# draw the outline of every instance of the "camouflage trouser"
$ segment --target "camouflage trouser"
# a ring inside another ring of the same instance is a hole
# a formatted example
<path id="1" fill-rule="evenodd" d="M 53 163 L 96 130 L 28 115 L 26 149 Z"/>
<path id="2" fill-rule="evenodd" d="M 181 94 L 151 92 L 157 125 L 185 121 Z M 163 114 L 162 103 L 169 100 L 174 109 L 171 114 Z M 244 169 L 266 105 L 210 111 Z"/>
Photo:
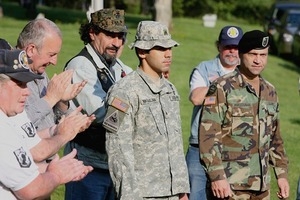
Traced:
<path id="1" fill-rule="evenodd" d="M 179 196 L 177 195 L 174 196 L 162 197 L 145 198 L 142 199 L 146 200 L 179 200 Z"/>
<path id="2" fill-rule="evenodd" d="M 234 195 L 231 197 L 223 199 L 218 198 L 214 197 L 215 198 L 209 198 L 207 199 L 214 200 L 270 200 L 270 195 L 269 190 L 261 192 L 259 191 L 251 191 L 247 190 L 243 191 L 235 191 L 237 190 L 233 191 Z"/>
<path id="3" fill-rule="evenodd" d="M 270 200 L 270 195 L 269 190 L 261 192 L 259 191 L 233 191 L 234 195 L 233 197 L 229 198 L 229 200 Z"/>

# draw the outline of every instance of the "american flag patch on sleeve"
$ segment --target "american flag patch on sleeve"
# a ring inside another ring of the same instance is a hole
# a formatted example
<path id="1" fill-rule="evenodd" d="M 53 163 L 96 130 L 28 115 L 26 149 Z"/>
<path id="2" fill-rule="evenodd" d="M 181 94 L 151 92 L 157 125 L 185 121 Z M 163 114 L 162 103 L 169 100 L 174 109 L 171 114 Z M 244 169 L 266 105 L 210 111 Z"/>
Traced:
<path id="1" fill-rule="evenodd" d="M 127 103 L 118 98 L 114 97 L 111 103 L 111 107 L 112 106 L 119 110 L 123 112 L 126 112 L 128 110 L 129 106 Z"/>
<path id="2" fill-rule="evenodd" d="M 204 104 L 205 105 L 214 105 L 216 102 L 216 96 L 207 96 L 209 97 L 205 97 Z"/>

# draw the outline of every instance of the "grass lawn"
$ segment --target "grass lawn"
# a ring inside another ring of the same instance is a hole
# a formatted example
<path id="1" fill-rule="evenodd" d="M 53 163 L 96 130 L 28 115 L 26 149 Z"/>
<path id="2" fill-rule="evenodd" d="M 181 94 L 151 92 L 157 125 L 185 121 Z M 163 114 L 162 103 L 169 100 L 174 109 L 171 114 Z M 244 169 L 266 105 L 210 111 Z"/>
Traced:
<path id="1" fill-rule="evenodd" d="M 204 60 L 212 59 L 217 53 L 214 43 L 218 36 L 220 29 L 226 25 L 239 25 L 245 32 L 254 29 L 263 29 L 259 24 L 249 24 L 245 22 L 237 20 L 233 22 L 218 20 L 215 28 L 209 28 L 203 27 L 201 19 L 174 18 L 173 21 L 173 27 L 171 31 L 173 39 L 180 43 L 179 47 L 173 48 L 173 61 L 170 80 L 175 84 L 181 96 L 181 112 L 184 143 L 185 150 L 187 149 L 188 143 L 190 121 L 192 110 L 192 105 L 188 100 L 188 96 L 189 92 L 188 85 L 189 76 L 193 68 L 200 62 Z M 298 81 L 300 68 L 296 66 L 292 62 L 270 55 L 267 67 L 262 75 L 276 87 L 279 95 L 280 103 L 281 130 L 285 143 L 286 150 L 290 160 L 289 173 L 289 179 L 291 190 L 290 199 L 295 199 L 296 195 L 297 180 L 300 174 L 300 159 L 298 153 L 300 153 L 300 145 L 296 145 L 300 138 L 300 105 L 298 89 Z M 81 22 L 85 20 L 85 13 L 76 11 L 61 10 L 54 8 L 39 7 L 39 10 L 44 13 L 49 18 L 56 22 L 63 32 L 63 44 L 58 63 L 56 67 L 50 66 L 47 70 L 50 76 L 61 71 L 64 64 L 82 48 L 83 44 L 79 37 L 78 30 Z M 3 8 L 5 17 L 0 18 L 0 37 L 6 39 L 14 46 L 19 33 L 27 22 L 24 18 L 24 10 L 13 3 L 3 3 Z M 144 16 L 136 16 L 128 14 L 126 18 L 129 29 L 128 40 L 128 44 L 133 41 L 137 24 L 142 19 L 151 19 Z M 121 59 L 129 66 L 135 69 L 138 63 L 135 52 L 125 47 Z M 52 200 L 59 200 L 63 199 L 64 186 L 60 186 L 52 196 Z M 271 200 L 276 199 L 277 184 L 273 176 L 271 194 L 272 192 Z M 14 8 L 14 12 L 8 12 L 12 10 Z"/>

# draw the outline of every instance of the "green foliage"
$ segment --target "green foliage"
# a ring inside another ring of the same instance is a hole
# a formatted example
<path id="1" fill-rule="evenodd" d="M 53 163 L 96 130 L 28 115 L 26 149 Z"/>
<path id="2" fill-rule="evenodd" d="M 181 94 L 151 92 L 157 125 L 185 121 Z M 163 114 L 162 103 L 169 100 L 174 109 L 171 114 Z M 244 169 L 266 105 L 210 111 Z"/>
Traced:
<path id="1" fill-rule="evenodd" d="M 140 14 L 141 6 L 141 5 L 140 1 L 132 0 L 119 0 L 120 2 L 120 4 L 115 6 L 117 8 L 122 9 L 122 7 L 120 5 L 122 1 L 125 6 L 123 9 L 126 10 L 126 13 L 139 14 Z"/>
<path id="2" fill-rule="evenodd" d="M 201 19 L 175 18 L 173 20 L 172 38 L 180 43 L 179 47 L 173 48 L 173 60 L 170 79 L 175 85 L 181 97 L 181 113 L 184 144 L 185 149 L 187 149 L 192 109 L 192 105 L 188 100 L 189 91 L 188 86 L 189 76 L 193 68 L 201 61 L 214 58 L 217 54 L 217 50 L 214 44 L 222 27 L 230 24 L 240 26 L 245 32 L 254 29 L 259 29 L 263 28 L 258 24 L 250 24 L 242 20 L 225 21 L 219 18 L 215 27 L 211 28 L 203 27 Z M 286 150 L 289 157 L 290 163 L 289 167 L 290 199 L 296 199 L 296 189 L 300 166 L 299 157 L 300 147 L 297 143 L 300 139 L 300 114 L 299 116 L 300 104 L 298 90 L 298 78 L 300 75 L 300 68 L 291 62 L 271 55 L 270 54 L 267 67 L 262 75 L 277 88 L 280 104 L 281 132 L 284 139 Z M 79 21 L 85 21 L 85 13 L 80 11 L 73 10 L 53 9 L 45 7 L 43 11 L 47 17 L 57 22 L 63 33 L 63 46 L 58 61 L 57 66 L 48 66 L 47 71 L 51 77 L 55 73 L 60 73 L 62 68 L 69 59 L 81 50 L 83 43 L 79 37 L 78 30 L 80 25 Z M 23 9 L 19 7 L 17 3 L 3 2 L 3 7 L 5 15 L 0 21 L 0 37 L 6 39 L 14 46 L 19 33 L 27 22 Z M 150 19 L 145 16 L 126 14 L 126 23 L 129 27 L 128 42 L 126 45 L 130 44 L 134 39 L 137 24 L 141 20 Z M 128 65 L 135 69 L 139 63 L 133 50 L 125 47 L 121 59 Z M 60 186 L 52 196 L 52 200 L 63 200 L 64 186 Z M 272 177 L 271 199 L 277 199 L 276 195 L 277 187 L 275 177 Z M 251 2 L 244 0 L 245 3 Z M 12 10 L 16 12 L 7 12 Z"/>
<path id="3" fill-rule="evenodd" d="M 193 17 L 197 17 L 203 14 L 205 14 L 205 12 L 210 13 L 212 12 L 211 8 L 210 8 L 203 3 L 203 1 L 195 0 L 187 0 L 189 1 L 185 1 L 183 7 L 184 16 Z"/>
<path id="4" fill-rule="evenodd" d="M 200 17 L 206 14 L 212 13 L 217 14 L 219 19 L 228 20 L 239 18 L 245 19 L 249 22 L 253 23 L 257 23 L 264 19 L 266 12 L 275 1 L 276 0 L 245 0 L 241 1 L 231 0 L 173 0 L 172 3 L 173 17 Z M 112 1 L 104 1 L 104 7 L 113 7 L 121 9 L 125 9 L 126 13 L 151 15 L 153 13 L 153 9 L 155 0 L 114 0 Z M 91 0 L 73 0 L 71 4 L 69 0 L 43 0 L 44 4 L 48 6 L 59 8 L 77 9 L 78 10 L 83 9 L 87 9 L 89 4 L 90 4 Z M 18 0 L 13 0 L 14 2 L 18 2 Z M 33 1 L 38 2 L 38 0 Z"/>
<path id="5" fill-rule="evenodd" d="M 172 6 L 173 16 L 180 17 L 182 17 L 184 15 L 183 6 L 183 0 L 173 0 L 172 2 Z"/>
<path id="6" fill-rule="evenodd" d="M 236 6 L 232 11 L 233 15 L 234 15 L 237 17 L 246 19 L 250 22 L 255 23 L 259 22 L 263 20 L 266 14 L 266 11 L 269 9 L 273 2 L 276 2 L 273 0 L 267 0 L 263 1 L 259 0 L 245 0 L 243 1 L 239 1 Z"/>

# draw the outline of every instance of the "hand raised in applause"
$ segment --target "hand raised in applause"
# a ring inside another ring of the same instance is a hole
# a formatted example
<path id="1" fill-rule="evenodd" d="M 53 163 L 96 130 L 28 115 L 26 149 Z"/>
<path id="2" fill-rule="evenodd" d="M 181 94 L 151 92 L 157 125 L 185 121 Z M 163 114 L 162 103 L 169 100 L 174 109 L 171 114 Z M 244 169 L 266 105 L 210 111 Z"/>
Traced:
<path id="1" fill-rule="evenodd" d="M 87 82 L 87 80 L 84 80 L 78 83 L 69 84 L 64 93 L 61 100 L 63 101 L 67 101 L 71 100 L 78 95 L 86 84 Z"/>
<path id="2" fill-rule="evenodd" d="M 67 88 L 71 86 L 68 85 L 72 85 L 71 82 L 72 77 L 73 73 L 73 70 L 68 70 L 56 75 L 55 73 L 54 75 L 50 81 L 47 87 L 47 91 L 45 96 L 44 97 L 44 98 L 49 104 L 52 108 L 58 101 L 62 100 L 64 94 L 67 90 Z"/>
<path id="3" fill-rule="evenodd" d="M 77 150 L 73 148 L 73 151 L 60 159 L 56 157 L 56 158 L 51 161 L 48 166 L 46 172 L 48 172 L 52 173 L 55 177 L 56 181 L 60 184 L 64 184 L 71 181 L 78 181 L 84 178 L 87 174 L 93 170 L 94 169 L 90 166 L 85 166 L 82 161 L 80 161 L 74 158 L 76 156 Z"/>
<path id="4" fill-rule="evenodd" d="M 82 107 L 80 106 L 74 110 L 71 114 L 67 116 L 63 116 L 60 121 L 57 127 L 56 134 L 63 136 L 65 141 L 69 141 L 73 139 L 78 133 L 83 131 L 90 126 L 91 123 L 95 120 L 95 116 L 94 115 L 88 116 L 86 114 L 82 114 L 80 111 L 82 110 Z"/>

